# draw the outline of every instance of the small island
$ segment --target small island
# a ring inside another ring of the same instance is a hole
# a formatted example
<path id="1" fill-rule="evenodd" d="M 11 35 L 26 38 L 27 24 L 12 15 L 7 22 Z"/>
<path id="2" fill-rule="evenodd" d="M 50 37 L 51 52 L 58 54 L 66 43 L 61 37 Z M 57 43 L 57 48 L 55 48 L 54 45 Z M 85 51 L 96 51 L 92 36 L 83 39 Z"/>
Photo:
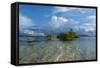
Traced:
<path id="1" fill-rule="evenodd" d="M 80 37 L 79 36 L 75 31 L 74 33 L 73 29 L 69 29 L 71 30 L 65 33 L 61 33 L 58 35 L 57 36 L 50 34 L 47 35 L 48 40 L 52 40 L 56 38 L 59 38 L 57 39 L 65 41 L 69 40 L 73 40 Z"/>
<path id="2" fill-rule="evenodd" d="M 58 38 L 61 40 L 73 40 L 80 37 L 79 36 L 75 31 L 74 33 L 73 29 L 69 29 L 71 30 L 68 32 L 59 34 L 57 37 Z"/>

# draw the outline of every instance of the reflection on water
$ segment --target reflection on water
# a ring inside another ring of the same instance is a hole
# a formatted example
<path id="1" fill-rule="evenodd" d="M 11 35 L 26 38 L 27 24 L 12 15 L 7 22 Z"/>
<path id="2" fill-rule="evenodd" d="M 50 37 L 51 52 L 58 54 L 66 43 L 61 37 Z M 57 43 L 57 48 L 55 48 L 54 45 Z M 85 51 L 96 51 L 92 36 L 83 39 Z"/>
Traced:
<path id="1" fill-rule="evenodd" d="M 83 60 L 91 60 L 96 58 L 96 50 L 94 49 L 96 49 L 95 45 L 96 47 L 95 37 L 82 37 L 72 41 L 61 41 L 57 40 L 49 41 L 33 41 L 29 43 L 26 41 L 25 40 L 26 37 L 22 38 L 24 37 L 20 37 L 19 48 L 19 60 L 20 64 L 23 63 L 31 63 L 46 62 L 53 62 L 64 61 L 68 61 Z"/>

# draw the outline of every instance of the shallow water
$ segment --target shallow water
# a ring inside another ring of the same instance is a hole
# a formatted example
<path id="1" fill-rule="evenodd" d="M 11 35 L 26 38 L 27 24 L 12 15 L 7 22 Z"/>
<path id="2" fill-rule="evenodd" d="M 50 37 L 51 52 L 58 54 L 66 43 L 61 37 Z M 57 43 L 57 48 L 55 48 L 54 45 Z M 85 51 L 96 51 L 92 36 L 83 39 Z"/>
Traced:
<path id="1" fill-rule="evenodd" d="M 94 37 L 81 37 L 76 39 L 72 41 L 66 41 L 52 40 L 50 41 L 42 40 L 30 42 L 30 43 L 26 41 L 27 37 L 20 37 L 19 46 L 19 62 L 20 64 L 23 63 L 21 64 L 26 63 L 32 63 L 47 62 L 54 62 L 65 61 L 69 61 L 84 60 L 91 60 L 96 59 L 96 38 Z"/>

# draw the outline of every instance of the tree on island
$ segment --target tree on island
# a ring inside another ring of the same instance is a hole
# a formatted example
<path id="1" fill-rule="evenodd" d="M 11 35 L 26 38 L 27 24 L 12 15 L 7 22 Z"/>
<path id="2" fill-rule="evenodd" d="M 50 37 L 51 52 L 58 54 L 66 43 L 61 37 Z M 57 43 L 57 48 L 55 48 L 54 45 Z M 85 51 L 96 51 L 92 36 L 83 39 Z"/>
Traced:
<path id="1" fill-rule="evenodd" d="M 50 34 L 46 32 L 43 34 L 45 34 L 48 40 L 52 40 L 54 37 L 54 35 L 52 34 Z"/>
<path id="2" fill-rule="evenodd" d="M 61 40 L 72 40 L 79 37 L 79 36 L 75 31 L 74 33 L 73 29 L 69 29 L 71 30 L 68 32 L 59 34 L 57 37 L 58 38 Z"/>

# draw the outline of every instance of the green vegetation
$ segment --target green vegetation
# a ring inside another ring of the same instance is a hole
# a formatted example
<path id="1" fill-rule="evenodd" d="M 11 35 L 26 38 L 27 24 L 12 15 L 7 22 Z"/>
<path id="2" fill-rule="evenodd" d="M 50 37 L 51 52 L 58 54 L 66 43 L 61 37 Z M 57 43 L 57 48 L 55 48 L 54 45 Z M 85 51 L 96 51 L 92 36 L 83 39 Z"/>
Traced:
<path id="1" fill-rule="evenodd" d="M 70 29 L 70 31 L 65 33 L 62 33 L 56 36 L 52 34 L 46 34 L 48 39 L 48 40 L 52 40 L 56 38 L 60 39 L 61 40 L 73 40 L 80 37 L 79 36 L 75 31 L 74 33 L 73 29 Z"/>
<path id="2" fill-rule="evenodd" d="M 66 33 L 62 33 L 56 37 L 59 38 L 61 40 L 72 40 L 76 38 L 79 38 L 79 35 L 71 29 L 70 31 Z"/>
<path id="3" fill-rule="evenodd" d="M 74 33 L 73 29 L 69 29 L 71 30 L 69 32 L 61 33 L 58 35 L 51 34 L 45 33 L 45 35 L 46 35 L 48 40 L 53 40 L 59 38 L 57 39 L 64 40 L 73 40 L 80 37 L 79 36 L 75 31 Z M 30 34 L 27 39 L 27 42 L 30 43 L 33 41 L 33 38 Z"/>
<path id="4" fill-rule="evenodd" d="M 46 35 L 48 40 L 52 40 L 56 38 L 56 36 L 52 34 L 45 33 L 45 35 Z"/>
<path id="5" fill-rule="evenodd" d="M 55 37 L 55 35 L 52 35 L 48 34 L 47 36 L 48 40 L 53 40 Z"/>

